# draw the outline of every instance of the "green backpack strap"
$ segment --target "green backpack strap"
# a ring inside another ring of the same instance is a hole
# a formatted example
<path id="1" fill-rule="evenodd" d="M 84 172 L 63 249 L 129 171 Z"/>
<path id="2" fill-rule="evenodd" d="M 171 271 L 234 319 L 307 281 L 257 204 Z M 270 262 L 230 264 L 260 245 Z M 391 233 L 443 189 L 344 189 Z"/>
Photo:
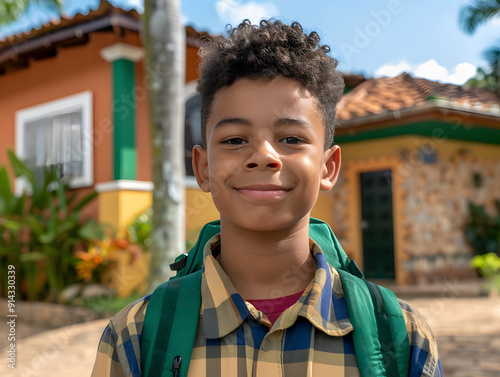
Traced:
<path id="1" fill-rule="evenodd" d="M 203 255 L 204 247 L 211 238 L 220 232 L 220 220 L 215 220 L 204 225 L 199 234 L 196 244 L 190 249 L 189 253 L 183 253 L 176 258 L 174 263 L 170 264 L 170 269 L 176 271 L 176 275 L 170 280 L 187 275 L 202 268 L 203 264 Z"/>
<path id="2" fill-rule="evenodd" d="M 143 377 L 165 377 L 170 376 L 174 377 L 187 376 L 188 369 L 195 340 L 201 305 L 201 287 L 202 269 L 181 278 L 171 280 L 160 285 L 151 296 L 146 312 L 141 342 L 141 368 Z"/>
<path id="3" fill-rule="evenodd" d="M 405 322 L 398 300 L 392 291 L 357 277 L 346 271 L 338 270 L 341 279 L 350 320 L 354 328 L 353 339 L 358 365 L 361 376 L 370 376 L 405 377 L 409 375 L 410 345 Z"/>

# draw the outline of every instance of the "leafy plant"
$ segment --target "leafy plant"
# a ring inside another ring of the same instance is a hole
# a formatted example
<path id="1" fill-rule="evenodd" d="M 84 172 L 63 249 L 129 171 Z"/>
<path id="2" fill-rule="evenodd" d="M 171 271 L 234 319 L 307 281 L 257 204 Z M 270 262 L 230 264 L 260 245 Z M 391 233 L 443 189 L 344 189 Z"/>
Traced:
<path id="1" fill-rule="evenodd" d="M 16 280 L 18 284 L 25 282 L 25 286 L 18 287 L 17 293 L 26 289 L 25 296 L 31 300 L 54 298 L 66 286 L 76 281 L 74 270 L 76 259 L 74 255 L 75 246 L 105 237 L 104 228 L 92 219 L 85 222 L 81 222 L 81 210 L 98 195 L 95 191 L 76 202 L 76 193 L 70 191 L 69 184 L 63 181 L 56 167 L 46 167 L 39 177 L 9 149 L 8 156 L 16 177 L 24 177 L 29 183 L 31 193 L 24 192 L 18 197 L 11 190 L 11 183 L 5 167 L 0 168 L 0 260 L 2 265 L 16 265 Z M 2 275 L 2 282 L 6 281 Z"/>
<path id="2" fill-rule="evenodd" d="M 140 246 L 144 250 L 148 250 L 151 244 L 151 240 L 150 236 L 153 213 L 153 208 L 148 208 L 145 212 L 139 215 L 127 229 L 127 236 L 128 240 L 132 243 Z"/>
<path id="3" fill-rule="evenodd" d="M 498 255 L 500 254 L 500 200 L 495 201 L 497 214 L 492 216 L 492 215 L 487 214 L 483 205 L 477 206 L 469 202 L 469 213 L 470 213 L 465 232 L 467 239 L 475 250 L 476 254 L 481 254 L 494 253 Z"/>
<path id="4" fill-rule="evenodd" d="M 471 262 L 471 266 L 477 269 L 477 270 L 487 281 L 486 286 L 487 290 L 495 290 L 500 291 L 500 258 L 494 253 L 486 253 L 488 254 L 479 255 L 475 256 Z"/>
<path id="5" fill-rule="evenodd" d="M 127 238 L 130 243 L 135 244 L 140 246 L 144 251 L 149 250 L 151 243 L 151 239 L 150 237 L 153 213 L 153 208 L 148 208 L 143 213 L 139 215 L 127 229 Z M 186 246 L 186 250 L 190 250 L 196 243 L 199 233 L 201 229 L 197 228 L 198 229 L 187 230 Z"/>
<path id="6" fill-rule="evenodd" d="M 77 277 L 86 281 L 87 282 L 99 280 L 99 275 L 110 262 L 117 260 L 118 256 L 118 253 L 128 253 L 132 255 L 131 263 L 137 259 L 141 253 L 141 248 L 137 245 L 135 245 L 124 239 L 107 238 L 103 240 L 96 240 L 89 246 L 87 251 L 76 251 L 75 255 L 79 260 L 76 265 Z"/>

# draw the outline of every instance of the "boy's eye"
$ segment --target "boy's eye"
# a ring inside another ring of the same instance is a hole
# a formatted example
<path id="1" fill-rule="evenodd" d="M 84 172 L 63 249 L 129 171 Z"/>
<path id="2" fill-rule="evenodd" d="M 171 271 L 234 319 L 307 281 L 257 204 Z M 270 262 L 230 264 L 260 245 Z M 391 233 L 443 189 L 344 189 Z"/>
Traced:
<path id="1" fill-rule="evenodd" d="M 240 145 L 244 143 L 245 141 L 244 139 L 240 138 L 233 138 L 226 140 L 221 143 L 232 145 Z"/>
<path id="2" fill-rule="evenodd" d="M 304 142 L 304 140 L 300 138 L 296 137 L 287 137 L 280 140 L 286 144 L 297 144 L 303 142 Z"/>

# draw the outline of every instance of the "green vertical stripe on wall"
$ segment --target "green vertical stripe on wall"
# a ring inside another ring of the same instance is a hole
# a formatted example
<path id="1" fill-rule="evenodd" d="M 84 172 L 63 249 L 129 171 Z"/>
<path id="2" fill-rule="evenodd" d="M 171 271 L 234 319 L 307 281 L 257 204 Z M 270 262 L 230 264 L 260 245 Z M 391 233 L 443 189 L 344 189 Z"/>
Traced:
<path id="1" fill-rule="evenodd" d="M 135 123 L 134 74 L 134 62 L 124 59 L 120 59 L 113 62 L 113 106 L 114 128 L 114 150 L 113 154 L 114 160 L 114 180 L 123 179 L 136 180 L 136 164 L 135 127 Z"/>

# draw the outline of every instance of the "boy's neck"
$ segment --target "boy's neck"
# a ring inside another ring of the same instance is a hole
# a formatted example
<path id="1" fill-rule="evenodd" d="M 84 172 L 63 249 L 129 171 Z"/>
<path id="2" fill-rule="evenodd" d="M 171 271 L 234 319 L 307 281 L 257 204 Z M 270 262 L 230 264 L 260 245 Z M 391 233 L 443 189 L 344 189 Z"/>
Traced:
<path id="1" fill-rule="evenodd" d="M 221 252 L 217 259 L 240 295 L 245 299 L 263 299 L 283 297 L 302 291 L 307 287 L 314 277 L 316 269 L 316 261 L 310 251 L 309 236 L 309 219 L 307 218 L 292 228 L 275 231 L 254 231 L 243 229 L 221 219 Z"/>

